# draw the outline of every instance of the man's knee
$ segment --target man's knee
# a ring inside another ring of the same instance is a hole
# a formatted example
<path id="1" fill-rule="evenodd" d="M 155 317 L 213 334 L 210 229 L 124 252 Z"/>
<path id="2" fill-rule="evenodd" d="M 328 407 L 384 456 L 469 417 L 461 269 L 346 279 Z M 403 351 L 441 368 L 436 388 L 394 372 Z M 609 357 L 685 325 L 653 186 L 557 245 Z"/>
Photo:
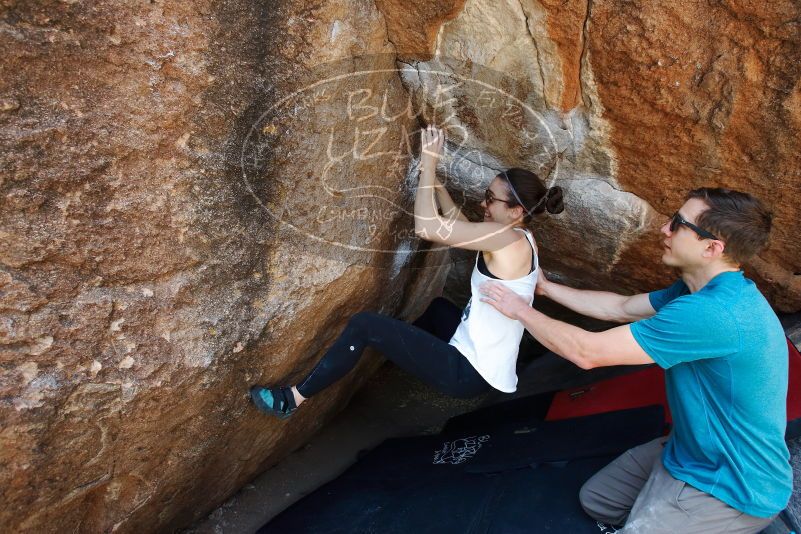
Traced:
<path id="1" fill-rule="evenodd" d="M 593 483 L 594 481 L 594 477 L 584 483 L 579 492 L 579 500 L 582 507 L 586 513 L 595 519 L 599 519 L 601 517 L 600 508 L 599 495 Z"/>
<path id="2" fill-rule="evenodd" d="M 602 471 L 583 484 L 579 492 L 579 498 L 581 506 L 588 515 L 595 520 L 604 523 L 612 525 L 624 525 L 631 508 L 621 508 L 621 504 L 609 499 L 610 488 L 605 483 L 605 478 Z"/>

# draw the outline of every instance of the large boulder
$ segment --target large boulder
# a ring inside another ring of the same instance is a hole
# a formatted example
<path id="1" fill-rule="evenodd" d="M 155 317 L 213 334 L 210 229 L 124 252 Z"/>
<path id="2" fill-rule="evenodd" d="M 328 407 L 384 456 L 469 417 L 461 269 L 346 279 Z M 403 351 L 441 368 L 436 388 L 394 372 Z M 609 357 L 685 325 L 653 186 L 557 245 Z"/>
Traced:
<path id="1" fill-rule="evenodd" d="M 382 15 L 371 2 L 336 1 L 309 8 L 302 2 L 227 2 L 6 2 L 0 8 L 2 168 L 0 179 L 0 465 L 0 523 L 4 532 L 167 532 L 207 513 L 257 474 L 303 443 L 338 410 L 379 361 L 373 354 L 351 375 L 285 423 L 257 413 L 246 396 L 253 383 L 290 383 L 309 371 L 354 312 L 369 309 L 410 318 L 442 287 L 447 266 L 441 251 L 417 255 L 419 240 L 413 239 L 408 169 L 415 118 L 403 114 L 386 129 L 382 118 L 349 117 L 348 95 L 380 94 L 392 109 L 403 107 L 407 95 L 394 68 L 395 56 Z M 335 78 L 356 68 L 371 71 L 362 77 Z M 356 67 L 349 58 L 368 53 L 374 55 Z M 311 73 L 311 67 L 331 63 L 329 68 Z M 334 79 L 311 88 L 324 75 Z"/>
<path id="2" fill-rule="evenodd" d="M 745 267 L 779 311 L 801 309 L 801 249 L 798 199 L 801 192 L 801 168 L 797 155 L 801 146 L 801 33 L 798 3 L 787 1 L 768 4 L 685 2 L 681 4 L 570 0 L 466 0 L 457 15 L 450 14 L 423 53 L 409 43 L 399 50 L 406 85 L 415 98 L 430 105 L 450 98 L 451 113 L 434 118 L 451 134 L 451 163 L 443 167 L 456 191 L 468 191 L 468 201 L 477 202 L 484 187 L 498 169 L 521 165 L 548 175 L 549 184 L 561 185 L 567 191 L 565 214 L 535 222 L 545 266 L 574 285 L 630 291 L 649 290 L 669 281 L 672 276 L 660 263 L 659 227 L 681 204 L 688 190 L 701 186 L 722 186 L 749 191 L 763 200 L 774 213 L 774 229 L 768 249 Z"/>

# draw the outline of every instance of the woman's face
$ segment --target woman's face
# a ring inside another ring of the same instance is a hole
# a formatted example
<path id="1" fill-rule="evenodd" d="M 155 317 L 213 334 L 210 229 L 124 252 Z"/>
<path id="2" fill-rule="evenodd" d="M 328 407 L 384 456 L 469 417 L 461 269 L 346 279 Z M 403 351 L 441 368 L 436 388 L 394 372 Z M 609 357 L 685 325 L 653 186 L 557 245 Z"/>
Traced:
<path id="1" fill-rule="evenodd" d="M 500 176 L 496 176 L 490 184 L 485 194 L 485 198 L 480 204 L 484 211 L 484 222 L 492 221 L 504 224 L 509 224 L 515 222 L 521 215 L 521 209 L 510 193 L 507 183 Z"/>

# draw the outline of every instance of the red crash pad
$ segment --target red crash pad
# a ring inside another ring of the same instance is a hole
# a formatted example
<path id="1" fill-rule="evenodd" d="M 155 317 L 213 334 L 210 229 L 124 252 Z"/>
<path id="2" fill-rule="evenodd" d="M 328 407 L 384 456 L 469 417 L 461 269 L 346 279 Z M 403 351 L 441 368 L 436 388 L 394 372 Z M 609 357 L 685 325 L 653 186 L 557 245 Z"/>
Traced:
<path id="1" fill-rule="evenodd" d="M 646 369 L 586 386 L 563 391 L 555 394 L 545 420 L 556 420 L 658 404 L 665 407 L 666 421 L 672 421 L 666 398 L 664 372 L 659 366 L 651 366 Z M 789 364 L 789 382 L 787 402 L 787 419 L 790 421 L 801 418 L 801 354 L 788 338 Z"/>

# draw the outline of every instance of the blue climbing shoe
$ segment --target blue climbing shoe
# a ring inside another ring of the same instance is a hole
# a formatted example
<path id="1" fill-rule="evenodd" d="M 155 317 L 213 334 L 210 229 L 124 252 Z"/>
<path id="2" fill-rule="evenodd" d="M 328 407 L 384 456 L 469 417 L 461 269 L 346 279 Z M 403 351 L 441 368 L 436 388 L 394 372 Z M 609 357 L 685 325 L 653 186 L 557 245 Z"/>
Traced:
<path id="1" fill-rule="evenodd" d="M 253 386 L 250 390 L 250 396 L 255 406 L 262 412 L 284 419 L 288 417 L 297 409 L 291 389 L 284 387 L 267 388 L 260 386 Z"/>

